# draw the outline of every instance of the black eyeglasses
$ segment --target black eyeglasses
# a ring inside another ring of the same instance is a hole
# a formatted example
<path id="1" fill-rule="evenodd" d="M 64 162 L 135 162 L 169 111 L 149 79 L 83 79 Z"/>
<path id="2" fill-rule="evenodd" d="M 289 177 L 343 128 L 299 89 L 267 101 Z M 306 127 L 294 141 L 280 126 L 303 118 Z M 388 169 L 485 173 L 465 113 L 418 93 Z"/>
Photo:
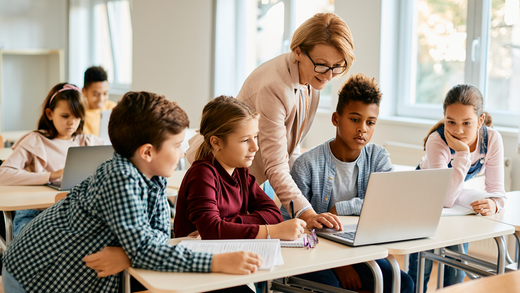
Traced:
<path id="1" fill-rule="evenodd" d="M 335 74 L 340 74 L 344 72 L 346 70 L 347 66 L 339 66 L 331 67 L 321 64 L 316 64 L 312 59 L 307 52 L 304 52 L 305 54 L 310 60 L 313 63 L 314 67 L 314 71 L 317 73 L 322 73 L 320 74 L 326 73 L 330 70 L 332 70 L 332 73 Z"/>

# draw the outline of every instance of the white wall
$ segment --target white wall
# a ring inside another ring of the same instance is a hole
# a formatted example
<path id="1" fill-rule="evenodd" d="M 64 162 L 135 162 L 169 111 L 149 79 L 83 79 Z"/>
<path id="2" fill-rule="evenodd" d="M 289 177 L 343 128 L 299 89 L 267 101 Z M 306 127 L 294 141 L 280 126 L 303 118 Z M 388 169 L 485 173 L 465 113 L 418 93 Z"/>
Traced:
<path id="1" fill-rule="evenodd" d="M 163 94 L 170 100 L 176 101 L 187 113 L 190 119 L 190 126 L 196 128 L 198 127 L 203 106 L 212 98 L 213 44 L 213 0 L 183 1 L 157 0 L 152 1 L 140 0 L 133 0 L 132 5 L 133 39 L 133 79 L 132 90 L 147 90 Z"/>
<path id="2" fill-rule="evenodd" d="M 67 36 L 68 28 L 68 9 L 67 0 L 0 0 L 0 49 L 63 49 L 66 61 L 68 42 Z M 4 109 L 0 113 L 0 130 L 4 129 L 6 131 L 35 129 L 40 113 L 40 107 L 50 89 L 46 75 L 48 59 L 40 57 L 29 56 L 27 57 L 5 57 L 3 67 L 3 86 L 2 91 L 3 97 L 1 102 Z"/>

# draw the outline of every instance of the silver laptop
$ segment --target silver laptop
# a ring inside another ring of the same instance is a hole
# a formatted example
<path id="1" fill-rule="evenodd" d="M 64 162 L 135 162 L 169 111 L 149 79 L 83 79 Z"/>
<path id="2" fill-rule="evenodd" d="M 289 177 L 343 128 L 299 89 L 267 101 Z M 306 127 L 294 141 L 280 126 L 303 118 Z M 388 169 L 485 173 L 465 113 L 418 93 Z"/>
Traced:
<path id="1" fill-rule="evenodd" d="M 112 110 L 104 110 L 102 111 L 101 112 L 101 117 L 100 124 L 99 137 L 104 140 L 104 145 L 111 145 L 111 141 L 109 137 L 108 128 L 110 117 Z"/>
<path id="2" fill-rule="evenodd" d="M 343 231 L 328 228 L 316 230 L 317 235 L 350 246 L 356 246 L 423 238 L 435 235 L 442 211 L 453 169 L 439 169 L 372 173 L 370 176 L 360 216 L 357 225 L 343 225 Z"/>
<path id="3" fill-rule="evenodd" d="M 62 191 L 68 191 L 94 173 L 100 164 L 109 159 L 112 158 L 114 150 L 111 145 L 106 146 L 95 146 L 73 147 L 69 147 L 67 154 L 62 181 L 59 181 L 48 183 L 47 186 Z"/>

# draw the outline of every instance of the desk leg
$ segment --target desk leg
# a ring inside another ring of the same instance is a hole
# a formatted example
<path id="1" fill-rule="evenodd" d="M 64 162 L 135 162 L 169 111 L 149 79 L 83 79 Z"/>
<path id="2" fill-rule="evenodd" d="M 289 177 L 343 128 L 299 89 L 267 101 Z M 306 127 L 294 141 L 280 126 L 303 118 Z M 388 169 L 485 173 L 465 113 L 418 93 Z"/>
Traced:
<path id="1" fill-rule="evenodd" d="M 419 252 L 418 255 L 419 264 L 417 270 L 417 276 L 416 293 L 423 293 L 424 279 L 424 273 L 425 259 L 423 253 L 425 252 Z"/>
<path id="2" fill-rule="evenodd" d="M 12 217 L 12 212 L 10 211 L 3 211 L 5 224 L 6 238 L 7 239 L 2 239 L 4 238 L 0 237 L 0 247 L 4 253 L 7 249 L 7 246 L 11 241 L 13 237 Z"/>
<path id="3" fill-rule="evenodd" d="M 122 274 L 122 279 L 121 281 L 122 289 L 121 291 L 125 293 L 131 293 L 130 276 L 131 275 L 127 272 L 129 271 L 124 270 Z"/>
<path id="4" fill-rule="evenodd" d="M 444 273 L 445 267 L 444 263 L 440 262 L 438 262 L 438 266 L 437 283 L 437 289 L 440 289 L 444 287 Z M 444 258 L 445 256 L 444 252 L 444 248 L 441 248 L 437 251 L 439 251 L 439 255 Z"/>
<path id="5" fill-rule="evenodd" d="M 400 293 L 401 283 L 400 268 L 398 263 L 393 255 L 388 255 L 387 260 L 392 270 L 393 278 L 393 287 L 392 292 L 395 293 Z"/>
<path id="6" fill-rule="evenodd" d="M 375 261 L 370 261 L 365 263 L 370 267 L 374 276 L 374 293 L 383 293 L 383 277 L 381 269 Z"/>
<path id="7" fill-rule="evenodd" d="M 497 270 L 497 274 L 504 274 L 505 272 L 505 267 L 506 259 L 505 255 L 506 251 L 506 246 L 504 241 L 502 237 L 496 237 L 494 238 L 497 244 L 498 248 Z"/>
<path id="8" fill-rule="evenodd" d="M 515 256 L 515 260 L 517 264 L 517 270 L 520 270 L 520 258 L 519 260 L 520 253 L 519 251 L 520 247 L 520 231 L 515 231 L 514 235 L 516 242 Z"/>

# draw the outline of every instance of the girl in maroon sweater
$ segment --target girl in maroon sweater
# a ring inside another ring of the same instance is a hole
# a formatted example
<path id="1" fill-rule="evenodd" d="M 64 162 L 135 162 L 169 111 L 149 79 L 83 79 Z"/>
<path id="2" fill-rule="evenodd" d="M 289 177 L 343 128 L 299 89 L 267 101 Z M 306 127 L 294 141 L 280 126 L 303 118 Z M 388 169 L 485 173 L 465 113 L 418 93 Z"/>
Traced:
<path id="1" fill-rule="evenodd" d="M 284 222 L 280 211 L 272 199 L 268 197 L 256 183 L 254 176 L 250 175 L 247 167 L 250 166 L 258 149 L 257 141 L 258 133 L 258 114 L 246 105 L 231 97 L 221 96 L 209 102 L 204 108 L 199 132 L 204 138 L 204 142 L 197 151 L 197 159 L 185 175 L 178 194 L 174 229 L 175 237 L 184 237 L 198 230 L 202 239 L 245 239 L 276 238 L 290 240 L 298 239 L 304 232 L 305 222 L 299 219 L 294 219 Z"/>

